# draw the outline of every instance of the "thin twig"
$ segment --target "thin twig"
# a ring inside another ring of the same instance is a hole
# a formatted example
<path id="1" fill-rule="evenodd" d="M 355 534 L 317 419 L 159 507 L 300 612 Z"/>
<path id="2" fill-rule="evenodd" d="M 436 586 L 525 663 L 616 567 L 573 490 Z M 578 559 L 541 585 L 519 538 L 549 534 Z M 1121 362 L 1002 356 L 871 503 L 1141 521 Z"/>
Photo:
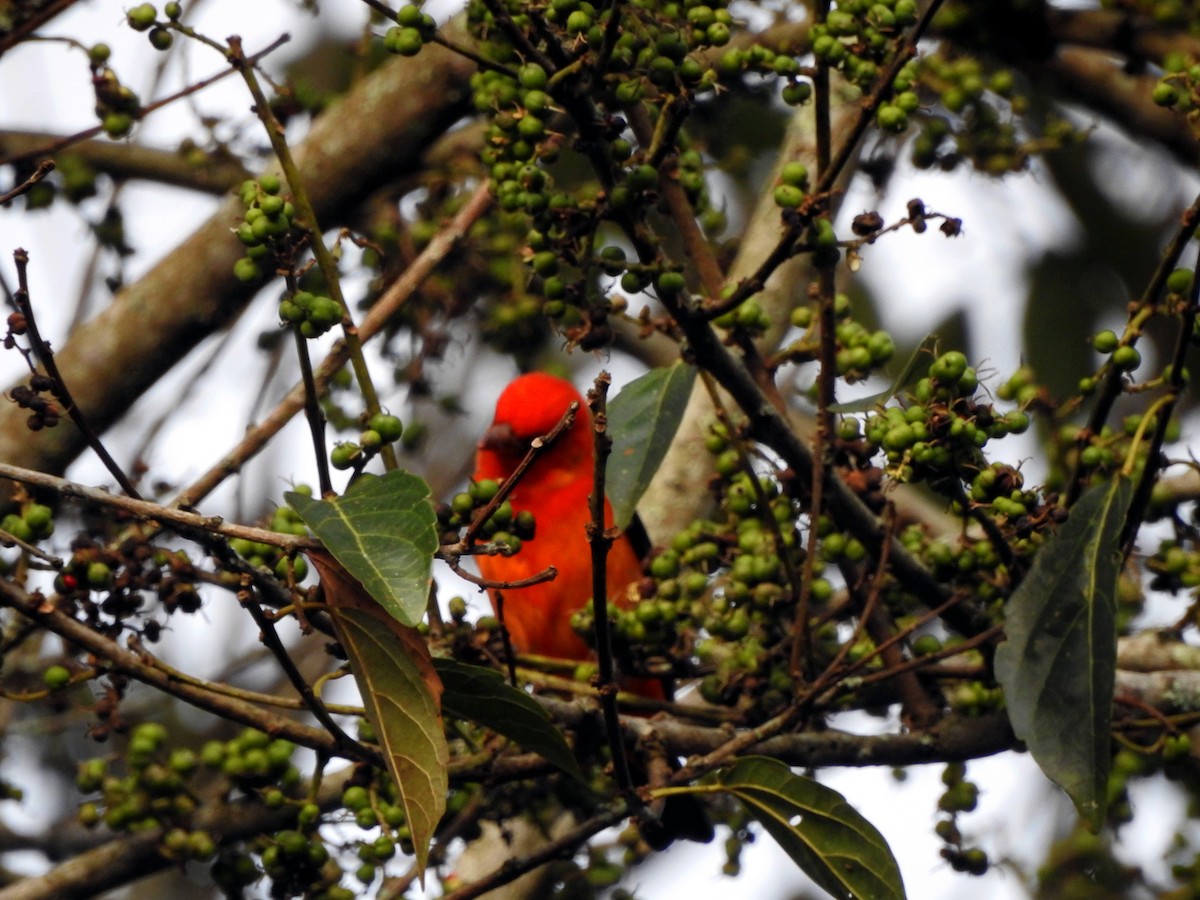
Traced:
<path id="1" fill-rule="evenodd" d="M 594 387 L 587 393 L 592 419 L 594 456 L 593 465 L 593 487 L 589 499 L 590 520 L 586 529 L 591 553 L 593 614 L 601 706 L 618 788 L 633 806 L 641 806 L 633 790 L 633 782 L 621 734 L 616 697 L 618 687 L 615 679 L 608 607 L 607 560 L 613 538 L 606 526 L 606 506 L 605 483 L 606 467 L 613 443 L 607 434 L 606 396 L 611 380 L 607 372 L 602 372 L 595 378 Z"/>
<path id="2" fill-rule="evenodd" d="M 51 173 L 56 167 L 54 161 L 48 159 L 40 162 L 34 172 L 20 184 L 5 193 L 0 194 L 0 205 L 6 204 L 17 197 L 26 193 Z"/>
<path id="3" fill-rule="evenodd" d="M 131 498 L 140 499 L 139 493 L 89 425 L 82 411 L 72 398 L 69 389 L 58 368 L 51 350 L 40 334 L 30 298 L 27 276 L 28 252 L 19 248 L 13 252 L 18 278 L 18 287 L 14 295 L 19 309 L 25 317 L 29 340 L 35 356 L 53 382 L 52 390 L 89 445 L 125 493 Z"/>

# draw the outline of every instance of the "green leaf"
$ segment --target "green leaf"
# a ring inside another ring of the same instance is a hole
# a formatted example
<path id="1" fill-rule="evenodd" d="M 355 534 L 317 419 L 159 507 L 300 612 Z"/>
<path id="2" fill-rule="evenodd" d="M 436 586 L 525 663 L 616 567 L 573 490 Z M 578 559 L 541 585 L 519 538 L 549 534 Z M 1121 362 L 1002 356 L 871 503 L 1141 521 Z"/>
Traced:
<path id="1" fill-rule="evenodd" d="M 898 864 L 881 834 L 846 801 L 839 793 L 811 779 L 796 775 L 786 764 L 767 757 L 746 757 L 719 773 L 713 787 L 738 798 L 805 873 L 833 897 L 843 900 L 900 900 L 906 896 Z"/>
<path id="2" fill-rule="evenodd" d="M 681 362 L 672 366 L 652 370 L 626 385 L 608 406 L 608 431 L 614 443 L 606 474 L 607 494 L 613 508 L 615 525 L 624 530 L 632 520 L 638 503 L 665 456 L 685 411 L 696 373 L 694 368 Z"/>
<path id="3" fill-rule="evenodd" d="M 434 830 L 446 810 L 449 752 L 445 739 L 439 703 L 441 687 L 426 645 L 417 631 L 359 608 L 331 607 L 331 616 L 364 702 L 366 713 L 378 736 L 402 802 L 413 842 L 418 869 L 423 875 Z"/>
<path id="4" fill-rule="evenodd" d="M 430 489 L 423 479 L 403 471 L 392 471 L 382 476 L 362 475 L 343 496 L 323 501 L 292 492 L 284 497 L 326 548 L 387 612 L 404 625 L 414 626 L 422 619 L 428 602 L 434 554 L 438 546 L 436 516 L 430 500 Z"/>
<path id="5" fill-rule="evenodd" d="M 1038 552 L 1031 569 L 1009 600 L 1006 624 L 1007 640 L 997 648 L 994 664 L 997 679 L 1004 689 L 1008 713 L 1016 736 L 1023 740 L 1045 774 L 1067 792 L 1082 818 L 1096 829 L 1103 822 L 1111 754 L 1110 737 L 1116 658 L 1116 587 L 1121 563 L 1120 534 L 1134 492 L 1130 479 L 1120 477 L 1086 491 L 1071 510 L 1068 519 Z"/>
<path id="6" fill-rule="evenodd" d="M 875 394 L 841 403 L 830 404 L 829 408 L 831 412 L 838 413 L 865 412 L 887 402 L 908 384 L 919 363 L 928 350 L 933 348 L 938 343 L 938 335 L 930 332 L 918 345 L 909 357 L 904 366 L 886 389 Z"/>
<path id="7" fill-rule="evenodd" d="M 525 692 L 511 686 L 498 671 L 442 658 L 434 658 L 434 666 L 445 688 L 442 700 L 443 712 L 454 717 L 469 720 L 501 734 L 527 750 L 534 752 L 582 783 L 585 779 L 565 739 L 544 708 Z"/>

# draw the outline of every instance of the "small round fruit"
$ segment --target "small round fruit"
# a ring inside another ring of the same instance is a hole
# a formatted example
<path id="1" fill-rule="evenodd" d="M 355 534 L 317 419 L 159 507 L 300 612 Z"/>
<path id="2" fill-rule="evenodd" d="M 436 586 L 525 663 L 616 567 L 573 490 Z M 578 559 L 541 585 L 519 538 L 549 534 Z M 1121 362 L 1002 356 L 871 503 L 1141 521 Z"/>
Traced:
<path id="1" fill-rule="evenodd" d="M 66 667 L 59 665 L 54 665 L 47 668 L 43 674 L 43 682 L 48 689 L 56 691 L 65 687 L 70 683 L 71 677 L 71 673 Z"/>
<path id="2" fill-rule="evenodd" d="M 1141 357 L 1139 351 L 1133 346 L 1125 345 L 1116 348 L 1113 352 L 1112 357 L 1112 362 L 1115 367 L 1124 371 L 1131 371 L 1137 368 L 1141 362 Z"/>
<path id="3" fill-rule="evenodd" d="M 1116 350 L 1119 345 L 1119 339 L 1113 330 L 1106 330 L 1100 332 L 1093 337 L 1093 346 L 1096 351 L 1103 354 L 1109 354 Z"/>

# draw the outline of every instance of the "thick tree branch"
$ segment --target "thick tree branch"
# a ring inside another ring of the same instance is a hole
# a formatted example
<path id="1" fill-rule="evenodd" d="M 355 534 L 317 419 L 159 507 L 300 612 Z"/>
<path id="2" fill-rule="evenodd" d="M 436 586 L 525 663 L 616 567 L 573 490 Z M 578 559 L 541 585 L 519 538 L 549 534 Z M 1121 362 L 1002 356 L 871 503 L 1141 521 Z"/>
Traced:
<path id="1" fill-rule="evenodd" d="M 188 353 L 201 339 L 228 323 L 257 292 L 233 277 L 233 266 L 244 250 L 232 231 L 244 213 L 239 199 L 231 197 L 192 235 L 136 283 L 122 290 L 109 308 L 77 330 L 70 341 L 56 353 L 61 373 L 93 426 L 102 431 L 128 410 L 131 403 Z M 431 45 L 418 60 L 397 58 L 368 76 L 319 118 L 297 152 L 297 161 L 318 215 L 330 226 L 345 220 L 360 202 L 382 183 L 419 166 L 422 152 L 463 113 L 472 64 L 449 51 Z M 12 403 L 0 405 L 0 461 L 48 471 L 62 471 L 84 447 L 81 434 L 72 428 L 61 427 L 32 434 L 25 428 L 23 412 Z"/>

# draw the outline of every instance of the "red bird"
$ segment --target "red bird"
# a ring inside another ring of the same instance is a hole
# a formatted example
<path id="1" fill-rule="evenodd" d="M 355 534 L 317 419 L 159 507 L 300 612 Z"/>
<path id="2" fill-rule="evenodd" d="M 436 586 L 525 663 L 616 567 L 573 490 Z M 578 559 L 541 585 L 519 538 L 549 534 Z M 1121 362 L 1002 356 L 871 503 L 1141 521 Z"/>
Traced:
<path id="1" fill-rule="evenodd" d="M 590 547 L 585 532 L 590 519 L 588 497 L 593 487 L 594 450 L 591 417 L 581 395 L 568 381 L 540 373 L 522 375 L 508 385 L 499 398 L 493 423 L 478 445 L 474 479 L 506 480 L 525 457 L 533 440 L 551 432 L 573 401 L 581 405 L 572 426 L 538 456 L 509 496 L 515 514 L 528 509 L 535 516 L 535 533 L 514 556 L 476 556 L 482 575 L 491 582 L 513 582 L 532 577 L 553 565 L 558 577 L 532 586 L 504 591 L 504 620 L 516 651 L 583 661 L 592 655 L 587 643 L 571 629 L 570 619 L 592 596 Z M 643 835 L 655 849 L 664 849 L 676 837 L 708 843 L 715 835 L 702 803 L 694 796 L 677 795 L 666 798 L 658 825 L 643 828 Z M 624 608 L 636 601 L 629 588 L 643 577 L 638 546 L 650 545 L 639 523 L 613 541 L 607 560 L 607 585 L 609 602 Z M 623 679 L 623 688 L 650 698 L 662 699 L 669 693 L 670 683 L 652 678 Z M 605 499 L 606 527 L 612 526 L 612 511 Z M 494 607 L 497 591 L 490 590 Z"/>
<path id="2" fill-rule="evenodd" d="M 590 547 L 585 532 L 590 519 L 588 499 L 593 483 L 593 434 L 590 415 L 581 395 L 568 381 L 541 373 L 523 374 L 507 386 L 497 403 L 494 421 L 478 445 L 474 479 L 505 480 L 525 457 L 534 439 L 550 433 L 573 401 L 581 405 L 572 426 L 538 456 L 509 496 L 515 514 L 527 510 L 535 515 L 535 537 L 524 542 L 515 556 L 476 556 L 483 577 L 493 582 L 514 582 L 532 577 L 553 565 L 558 574 L 553 580 L 522 588 L 504 591 L 504 621 L 516 651 L 581 661 L 592 656 L 587 643 L 571 629 L 571 618 L 592 596 Z M 620 607 L 630 605 L 629 587 L 642 577 L 641 561 L 629 536 L 623 533 L 612 544 L 607 561 L 608 599 Z M 612 527 L 611 508 L 605 500 L 606 525 Z M 495 606 L 496 590 L 489 591 Z"/>

